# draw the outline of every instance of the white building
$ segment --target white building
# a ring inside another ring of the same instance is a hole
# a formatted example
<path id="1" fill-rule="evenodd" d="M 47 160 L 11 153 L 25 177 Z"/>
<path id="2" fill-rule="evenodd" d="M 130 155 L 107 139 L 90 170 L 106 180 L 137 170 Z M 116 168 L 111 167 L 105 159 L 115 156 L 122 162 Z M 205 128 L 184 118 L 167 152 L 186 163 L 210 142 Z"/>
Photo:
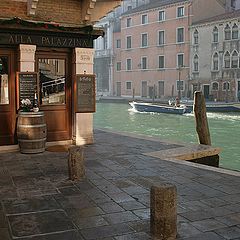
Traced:
<path id="1" fill-rule="evenodd" d="M 221 101 L 236 101 L 238 92 L 240 89 L 240 37 L 239 33 L 240 21 L 240 10 L 227 13 L 195 23 L 191 26 L 191 49 L 190 56 L 191 66 L 190 75 L 191 79 L 189 83 L 192 93 L 196 90 L 202 90 L 206 99 Z"/>

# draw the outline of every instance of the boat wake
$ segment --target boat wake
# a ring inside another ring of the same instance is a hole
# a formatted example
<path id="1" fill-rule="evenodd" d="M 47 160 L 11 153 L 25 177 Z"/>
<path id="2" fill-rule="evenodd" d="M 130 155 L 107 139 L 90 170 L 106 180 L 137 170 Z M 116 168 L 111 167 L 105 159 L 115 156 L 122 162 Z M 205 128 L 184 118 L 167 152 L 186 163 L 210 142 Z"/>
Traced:
<path id="1" fill-rule="evenodd" d="M 227 113 L 229 114 L 223 113 L 207 113 L 207 117 L 213 119 L 227 120 L 232 121 L 240 121 L 240 114 L 232 113 Z"/>

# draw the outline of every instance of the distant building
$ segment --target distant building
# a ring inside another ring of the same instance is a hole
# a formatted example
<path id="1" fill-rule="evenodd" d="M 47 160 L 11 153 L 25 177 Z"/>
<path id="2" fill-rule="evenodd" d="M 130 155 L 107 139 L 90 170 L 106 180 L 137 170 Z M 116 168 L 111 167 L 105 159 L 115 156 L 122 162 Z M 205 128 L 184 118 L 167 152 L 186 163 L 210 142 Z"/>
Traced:
<path id="1" fill-rule="evenodd" d="M 202 90 L 206 99 L 221 101 L 233 101 L 237 100 L 238 93 L 240 90 L 240 37 L 239 32 L 240 10 L 223 14 L 201 21 L 194 23 L 191 28 L 191 69 L 190 77 L 191 75 L 190 85 L 191 92 L 198 90 Z"/>
<path id="2" fill-rule="evenodd" d="M 226 12 L 226 1 L 209 0 L 207 5 L 204 0 L 195 0 L 191 1 L 185 0 L 151 0 L 149 4 L 143 5 L 124 13 L 121 17 L 121 28 L 114 32 L 113 43 L 113 92 L 115 96 L 150 98 L 155 97 L 159 98 L 184 97 L 190 97 L 189 81 L 190 81 L 189 63 L 190 47 L 190 37 L 189 28 L 193 22 L 200 21 L 207 18 L 221 14 Z"/>
<path id="3" fill-rule="evenodd" d="M 113 57 L 114 59 L 113 50 L 113 33 L 118 27 L 120 31 L 120 15 L 124 12 L 128 11 L 141 5 L 149 2 L 149 0 L 126 0 L 122 2 L 121 6 L 116 9 L 98 22 L 95 26 L 103 29 L 105 33 L 103 37 L 99 37 L 94 43 L 95 52 L 94 59 L 94 71 L 96 74 L 97 79 L 96 87 L 98 95 L 113 95 Z"/>

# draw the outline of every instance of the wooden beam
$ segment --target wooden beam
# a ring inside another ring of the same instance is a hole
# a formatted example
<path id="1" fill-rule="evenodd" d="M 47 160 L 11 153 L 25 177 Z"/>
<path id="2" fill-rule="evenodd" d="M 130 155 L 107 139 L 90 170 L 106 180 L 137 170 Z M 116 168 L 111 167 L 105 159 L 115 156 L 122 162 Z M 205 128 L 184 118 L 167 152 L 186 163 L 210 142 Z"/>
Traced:
<path id="1" fill-rule="evenodd" d="M 119 6 L 121 4 L 122 0 L 82 0 L 82 20 L 85 22 L 94 23 L 98 21 L 105 16 L 115 8 Z"/>
<path id="2" fill-rule="evenodd" d="M 209 130 L 206 111 L 206 106 L 204 97 L 202 93 L 203 92 L 197 91 L 194 94 L 194 104 L 193 108 L 195 117 L 196 126 L 196 130 L 198 134 L 199 142 L 201 144 L 207 145 L 211 145 L 210 131 Z"/>

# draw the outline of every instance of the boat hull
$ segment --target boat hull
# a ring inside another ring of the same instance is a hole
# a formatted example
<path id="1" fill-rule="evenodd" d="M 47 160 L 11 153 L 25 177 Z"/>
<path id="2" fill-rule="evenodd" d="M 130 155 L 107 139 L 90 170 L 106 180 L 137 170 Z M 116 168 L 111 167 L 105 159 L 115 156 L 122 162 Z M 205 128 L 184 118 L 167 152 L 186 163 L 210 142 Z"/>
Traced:
<path id="1" fill-rule="evenodd" d="M 176 114 L 183 115 L 181 114 L 189 113 L 192 111 L 186 107 L 178 107 L 161 105 L 157 105 L 146 103 L 141 103 L 131 102 L 129 103 L 132 107 L 132 108 L 139 112 L 150 112 L 161 113 Z"/>

